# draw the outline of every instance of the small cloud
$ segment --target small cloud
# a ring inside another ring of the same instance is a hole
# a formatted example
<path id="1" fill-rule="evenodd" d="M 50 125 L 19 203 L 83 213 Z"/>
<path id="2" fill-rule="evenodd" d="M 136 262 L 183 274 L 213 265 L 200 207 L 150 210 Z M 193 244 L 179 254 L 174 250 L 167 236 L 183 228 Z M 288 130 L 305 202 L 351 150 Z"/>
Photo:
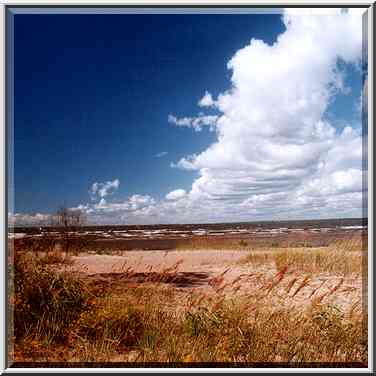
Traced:
<path id="1" fill-rule="evenodd" d="M 172 191 L 167 194 L 166 196 L 166 200 L 173 201 L 178 200 L 186 196 L 186 191 L 182 189 L 179 189 Z"/>
<path id="2" fill-rule="evenodd" d="M 203 129 L 203 126 L 209 126 L 210 131 L 214 131 L 216 127 L 218 116 L 212 115 L 200 115 L 196 117 L 188 117 L 178 118 L 170 114 L 168 117 L 168 122 L 175 125 L 179 127 L 184 127 L 193 128 L 197 133 Z"/>
<path id="3" fill-rule="evenodd" d="M 155 156 L 156 158 L 160 158 L 167 155 L 169 153 L 165 151 L 163 151 L 161 152 L 156 154 Z"/>
<path id="4" fill-rule="evenodd" d="M 8 221 L 10 225 L 49 225 L 53 218 L 53 215 L 49 214 L 37 213 L 33 214 L 23 213 L 8 213 Z"/>
<path id="5" fill-rule="evenodd" d="M 119 179 L 115 179 L 115 180 L 102 183 L 94 182 L 90 190 L 90 194 L 93 201 L 99 198 L 103 199 L 105 197 L 109 195 L 114 193 L 119 187 L 120 183 Z"/>
<path id="6" fill-rule="evenodd" d="M 197 170 L 197 166 L 195 164 L 195 160 L 197 157 L 196 153 L 195 155 L 191 155 L 186 158 L 185 157 L 180 159 L 177 163 L 171 162 L 170 165 L 171 168 L 177 168 L 185 170 Z"/>
<path id="7" fill-rule="evenodd" d="M 204 96 L 202 97 L 198 103 L 199 106 L 202 107 L 210 107 L 215 105 L 215 101 L 213 99 L 211 94 L 207 91 L 206 91 Z"/>

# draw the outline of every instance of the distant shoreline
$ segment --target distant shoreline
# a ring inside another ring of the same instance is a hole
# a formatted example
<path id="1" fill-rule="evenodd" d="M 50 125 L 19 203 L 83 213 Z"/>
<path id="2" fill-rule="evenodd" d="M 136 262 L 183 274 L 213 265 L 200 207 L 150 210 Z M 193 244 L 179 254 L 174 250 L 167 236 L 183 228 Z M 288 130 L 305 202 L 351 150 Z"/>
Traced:
<path id="1" fill-rule="evenodd" d="M 129 224 L 105 225 L 99 225 L 91 224 L 80 226 L 80 230 L 108 230 L 117 230 L 168 229 L 182 229 L 186 230 L 203 228 L 210 229 L 223 229 L 223 230 L 236 228 L 241 229 L 250 229 L 255 228 L 272 229 L 276 229 L 276 224 L 283 224 L 283 226 L 277 226 L 278 228 L 284 227 L 292 229 L 297 228 L 307 229 L 324 227 L 331 228 L 346 226 L 357 226 L 368 227 L 368 217 L 363 218 L 344 218 L 322 219 L 288 220 L 251 221 L 247 222 L 234 222 L 212 223 L 170 224 L 156 224 L 134 225 Z M 8 231 L 17 233 L 22 232 L 26 232 L 27 233 L 42 229 L 47 231 L 56 229 L 56 226 L 42 225 L 18 225 L 12 226 L 8 225 Z"/>

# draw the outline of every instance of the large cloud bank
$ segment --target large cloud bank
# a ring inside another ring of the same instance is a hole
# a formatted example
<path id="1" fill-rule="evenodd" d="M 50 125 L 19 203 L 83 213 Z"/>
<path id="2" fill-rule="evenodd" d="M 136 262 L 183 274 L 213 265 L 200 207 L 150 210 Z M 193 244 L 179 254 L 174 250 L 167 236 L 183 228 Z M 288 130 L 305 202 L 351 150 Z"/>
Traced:
<path id="1" fill-rule="evenodd" d="M 156 200 L 149 196 L 133 195 L 123 202 L 113 203 L 102 202 L 80 206 L 97 222 L 112 223 L 147 223 L 224 221 L 326 217 L 362 216 L 362 203 L 366 188 L 362 182 L 366 172 L 362 170 L 362 144 L 361 123 L 347 124 L 340 132 L 325 118 L 326 111 L 337 95 L 346 95 L 345 70 L 341 67 L 351 64 L 360 67 L 362 52 L 362 28 L 361 15 L 341 11 L 321 12 L 289 9 L 281 16 L 286 29 L 272 46 L 260 40 L 252 39 L 249 44 L 236 52 L 227 65 L 232 74 L 230 86 L 227 91 L 214 95 L 203 87 L 203 95 L 198 104 L 201 111 L 208 109 L 211 114 L 187 115 L 181 118 L 171 113 L 167 119 L 171 126 L 190 127 L 199 133 L 205 126 L 217 133 L 216 141 L 205 150 L 176 161 L 173 166 L 183 169 L 197 171 L 199 175 L 188 192 L 178 186 L 162 200 Z M 92 186 L 92 194 L 103 199 L 111 189 L 118 189 L 119 181 Z"/>

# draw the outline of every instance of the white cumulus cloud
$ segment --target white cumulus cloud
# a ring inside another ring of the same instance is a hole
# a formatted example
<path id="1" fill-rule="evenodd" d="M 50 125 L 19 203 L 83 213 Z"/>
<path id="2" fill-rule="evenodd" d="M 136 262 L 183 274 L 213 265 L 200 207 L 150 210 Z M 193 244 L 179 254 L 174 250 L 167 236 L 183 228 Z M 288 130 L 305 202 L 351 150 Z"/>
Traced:
<path id="1" fill-rule="evenodd" d="M 21 226 L 24 225 L 49 225 L 53 223 L 54 216 L 49 214 L 37 213 L 33 214 L 23 213 L 8 213 L 8 224 L 12 226 L 17 225 Z"/>
<path id="2" fill-rule="evenodd" d="M 166 196 L 166 200 L 177 200 L 182 198 L 186 196 L 186 191 L 182 189 L 179 189 L 172 191 L 167 194 Z"/>
<path id="3" fill-rule="evenodd" d="M 95 182 L 91 187 L 90 192 L 91 195 L 93 200 L 98 199 L 102 199 L 107 196 L 115 192 L 119 187 L 120 183 L 119 179 L 115 179 L 115 180 L 102 183 Z"/>
<path id="4" fill-rule="evenodd" d="M 230 88 L 214 100 L 207 90 L 199 106 L 215 106 L 220 114 L 216 120 L 217 141 L 201 152 L 181 159 L 174 166 L 189 170 L 197 170 L 200 176 L 194 182 L 188 196 L 202 202 L 215 200 L 215 202 L 232 200 L 232 204 L 254 209 L 253 214 L 266 215 L 283 214 L 291 210 L 297 214 L 302 210 L 309 216 L 314 214 L 314 208 L 321 208 L 321 213 L 336 214 L 330 208 L 337 208 L 335 196 L 340 203 L 343 194 L 356 194 L 350 212 L 357 211 L 361 215 L 362 171 L 362 137 L 359 129 L 360 123 L 348 125 L 340 134 L 325 117 L 325 112 L 337 95 L 349 94 L 344 84 L 346 72 L 340 63 L 359 65 L 362 51 L 362 24 L 360 15 L 338 10 L 311 10 L 287 9 L 282 18 L 287 30 L 280 35 L 274 44 L 270 45 L 261 40 L 252 39 L 248 45 L 236 52 L 227 65 L 232 72 Z M 181 118 L 189 125 L 205 115 L 194 118 Z"/>

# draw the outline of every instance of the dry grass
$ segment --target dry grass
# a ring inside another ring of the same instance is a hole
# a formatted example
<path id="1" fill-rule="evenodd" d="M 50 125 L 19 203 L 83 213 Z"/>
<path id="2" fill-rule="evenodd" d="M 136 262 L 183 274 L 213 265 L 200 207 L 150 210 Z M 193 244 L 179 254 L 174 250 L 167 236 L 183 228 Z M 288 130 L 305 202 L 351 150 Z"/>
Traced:
<path id="1" fill-rule="evenodd" d="M 31 253 L 16 254 L 13 303 L 15 314 L 15 361 L 112 362 L 163 362 L 167 363 L 204 362 L 282 362 L 292 364 L 338 362 L 360 362 L 365 364 L 368 358 L 366 316 L 359 302 L 354 302 L 346 312 L 326 298 L 340 294 L 344 286 L 339 283 L 329 289 L 326 294 L 310 294 L 305 305 L 295 309 L 290 302 L 307 288 L 311 278 L 304 272 L 320 271 L 345 273 L 359 270 L 351 257 L 360 258 L 356 252 L 342 252 L 342 264 L 329 250 L 315 249 L 308 250 L 296 249 L 286 249 L 255 253 L 248 257 L 247 262 L 259 263 L 276 262 L 278 271 L 274 276 L 257 276 L 260 283 L 244 295 L 230 295 L 225 290 L 224 273 L 211 280 L 210 285 L 216 293 L 210 294 L 193 289 L 184 291 L 162 284 L 172 279 L 177 272 L 178 264 L 162 272 L 158 280 L 150 279 L 143 283 L 124 284 L 122 289 L 85 282 L 72 274 L 58 271 L 50 264 L 40 264 Z M 241 277 L 226 286 L 227 290 L 235 290 L 243 284 Z M 304 270 L 297 278 L 290 274 L 287 264 Z M 124 269 L 124 275 L 131 276 L 134 271 Z M 343 263 L 352 264 L 345 267 Z"/>
<path id="2" fill-rule="evenodd" d="M 54 265 L 58 264 L 65 265 L 69 265 L 73 264 L 73 261 L 71 256 L 66 254 L 65 253 L 58 250 L 54 250 L 49 252 L 43 253 L 39 253 L 37 258 L 35 260 L 37 264 L 42 265 Z"/>
<path id="3" fill-rule="evenodd" d="M 367 252 L 368 248 L 367 234 L 362 234 L 362 236 L 360 237 L 355 237 L 355 236 L 349 239 L 337 239 L 333 241 L 330 245 L 330 249 L 333 250 L 338 250 L 345 253 L 350 252 Z"/>
<path id="4" fill-rule="evenodd" d="M 343 275 L 347 275 L 354 274 L 361 275 L 364 263 L 367 256 L 366 252 L 361 252 L 359 244 L 352 241 L 350 245 L 346 242 L 340 246 L 338 242 L 328 247 L 312 248 L 284 248 L 272 249 L 263 252 L 251 251 L 243 260 L 243 262 L 259 265 L 270 263 L 274 263 L 277 270 L 281 270 L 286 266 L 297 271 L 309 273 L 327 273 Z"/>
<path id="5" fill-rule="evenodd" d="M 281 270 L 286 266 L 298 271 L 310 273 L 318 273 L 323 272 L 346 275 L 354 273 L 360 275 L 362 272 L 362 259 L 359 255 L 349 254 L 343 254 L 342 252 L 332 251 L 325 248 L 323 249 L 294 249 L 286 248 L 260 253 L 262 252 L 251 252 L 244 258 L 243 262 L 247 262 L 258 265 L 269 263 L 274 263 L 277 270 Z"/>

